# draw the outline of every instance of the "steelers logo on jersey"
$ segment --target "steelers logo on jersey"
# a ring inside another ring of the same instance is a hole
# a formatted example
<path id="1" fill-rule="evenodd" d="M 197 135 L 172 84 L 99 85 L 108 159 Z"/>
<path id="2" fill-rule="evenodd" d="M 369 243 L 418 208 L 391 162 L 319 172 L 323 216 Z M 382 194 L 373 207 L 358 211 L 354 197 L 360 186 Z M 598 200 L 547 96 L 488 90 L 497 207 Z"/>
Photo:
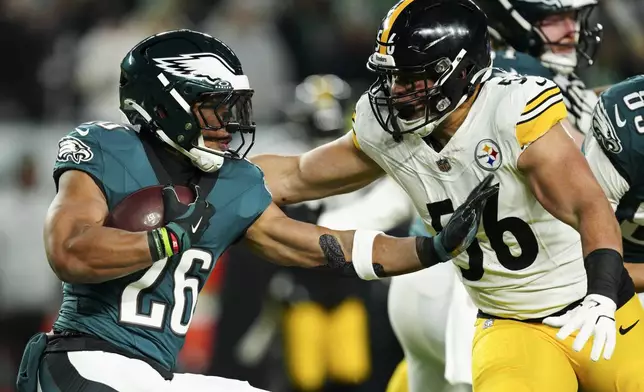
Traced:
<path id="1" fill-rule="evenodd" d="M 497 143 L 490 139 L 484 139 L 479 142 L 476 147 L 475 152 L 475 160 L 478 165 L 483 169 L 489 171 L 493 171 L 497 170 L 500 166 L 502 162 L 502 156 L 501 151 Z"/>

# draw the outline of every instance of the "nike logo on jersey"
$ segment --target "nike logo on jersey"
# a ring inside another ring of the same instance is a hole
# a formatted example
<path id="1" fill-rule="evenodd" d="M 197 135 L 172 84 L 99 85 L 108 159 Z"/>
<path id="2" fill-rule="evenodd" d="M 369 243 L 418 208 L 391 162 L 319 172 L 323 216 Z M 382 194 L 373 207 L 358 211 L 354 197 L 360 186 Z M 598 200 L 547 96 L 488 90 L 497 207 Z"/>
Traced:
<path id="1" fill-rule="evenodd" d="M 75 128 L 76 132 L 81 136 L 84 136 L 88 135 L 89 131 L 87 128 L 87 130 L 83 130 L 79 128 Z"/>
<path id="2" fill-rule="evenodd" d="M 617 106 L 615 103 L 614 107 L 615 113 L 615 119 L 618 127 L 621 128 L 625 126 L 626 124 L 626 120 L 622 120 L 624 119 L 620 118 L 620 114 Z"/>
<path id="3" fill-rule="evenodd" d="M 203 218 L 202 216 L 197 223 L 193 226 L 191 226 L 192 232 L 193 234 L 196 233 L 197 229 L 198 229 Z"/>
<path id="4" fill-rule="evenodd" d="M 627 328 L 623 328 L 623 326 L 620 326 L 619 331 L 620 335 L 624 335 L 626 334 L 636 326 L 639 322 L 639 320 L 637 320 L 637 321 L 628 327 Z"/>

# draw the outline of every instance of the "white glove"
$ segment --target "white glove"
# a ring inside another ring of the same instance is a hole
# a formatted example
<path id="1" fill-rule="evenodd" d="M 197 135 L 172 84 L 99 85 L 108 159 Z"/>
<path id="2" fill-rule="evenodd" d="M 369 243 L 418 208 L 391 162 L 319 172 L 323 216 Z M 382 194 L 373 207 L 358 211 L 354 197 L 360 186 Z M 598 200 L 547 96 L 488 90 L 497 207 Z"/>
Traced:
<path id="1" fill-rule="evenodd" d="M 561 340 L 565 340 L 573 331 L 580 330 L 572 346 L 576 352 L 581 351 L 591 336 L 594 336 L 593 344 L 591 352 L 591 360 L 598 361 L 601 355 L 603 348 L 603 357 L 607 360 L 611 358 L 616 344 L 616 325 L 615 321 L 616 303 L 611 299 L 605 296 L 597 294 L 591 294 L 586 296 L 580 305 L 560 316 L 550 317 L 543 320 L 543 323 L 552 327 L 561 327 L 556 336 Z"/>

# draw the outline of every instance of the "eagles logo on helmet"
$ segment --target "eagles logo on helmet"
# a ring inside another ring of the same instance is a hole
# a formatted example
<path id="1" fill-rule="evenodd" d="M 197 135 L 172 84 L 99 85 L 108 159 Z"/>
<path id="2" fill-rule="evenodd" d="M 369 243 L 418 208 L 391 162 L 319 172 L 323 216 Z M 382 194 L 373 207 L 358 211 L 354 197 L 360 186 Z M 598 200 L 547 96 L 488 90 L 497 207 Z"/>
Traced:
<path id="1" fill-rule="evenodd" d="M 155 35 L 142 41 L 127 54 L 121 64 L 120 93 L 120 108 L 131 124 L 141 126 L 142 132 L 150 132 L 167 144 L 189 158 L 200 169 L 207 172 L 213 172 L 219 169 L 226 159 L 243 159 L 254 144 L 255 125 L 253 121 L 251 100 L 253 91 L 236 55 L 226 44 L 208 35 L 189 30 L 176 30 Z M 232 138 L 239 139 L 236 148 L 228 148 L 222 151 L 205 146 L 202 130 L 225 130 L 228 135 L 221 143 L 227 147 Z M 213 109 L 217 121 L 209 123 L 203 109 Z"/>

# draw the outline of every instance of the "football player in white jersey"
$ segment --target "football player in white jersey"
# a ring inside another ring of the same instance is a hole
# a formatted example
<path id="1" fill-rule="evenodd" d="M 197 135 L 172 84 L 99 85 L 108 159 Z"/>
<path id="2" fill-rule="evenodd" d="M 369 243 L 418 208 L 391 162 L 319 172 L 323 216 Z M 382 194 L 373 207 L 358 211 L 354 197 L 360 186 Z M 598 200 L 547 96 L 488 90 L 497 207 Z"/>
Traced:
<path id="1" fill-rule="evenodd" d="M 487 14 L 489 29 L 495 43 L 504 49 L 492 52 L 494 71 L 539 76 L 553 80 L 560 89 L 568 112 L 567 120 L 572 124 L 566 128 L 580 145 L 590 126 L 593 108 L 598 99 L 595 92 L 587 88 L 575 73 L 576 68 L 593 64 L 594 56 L 601 41 L 602 25 L 591 22 L 591 15 L 596 7 L 598 0 L 475 0 Z M 425 384 L 439 385 L 436 390 L 471 390 L 457 384 L 471 384 L 471 373 L 462 371 L 458 364 L 471 362 L 471 348 L 461 343 L 475 332 L 469 328 L 476 316 L 470 299 L 463 294 L 465 288 L 450 275 L 456 275 L 452 270 L 434 268 L 407 275 L 392 278 L 389 296 L 389 315 L 395 332 L 405 351 L 405 362 L 398 367 L 397 372 L 407 371 L 412 392 L 420 391 Z M 403 378 L 394 373 L 387 392 L 404 392 Z M 427 234 L 418 217 L 413 226 L 416 230 L 413 235 Z M 436 284 L 426 284 L 433 277 Z M 428 312 L 435 317 L 427 317 Z"/>
<path id="2" fill-rule="evenodd" d="M 616 319 L 622 325 L 644 314 L 623 264 L 619 227 L 608 202 L 582 154 L 561 124 L 567 113 L 559 88 L 546 78 L 523 76 L 489 78 L 491 61 L 486 16 L 471 0 L 402 0 L 393 7 L 381 23 L 374 52 L 367 65 L 379 78 L 357 104 L 353 131 L 335 141 L 299 156 L 264 155 L 252 159 L 263 169 L 274 200 L 282 204 L 323 197 L 360 188 L 386 173 L 401 185 L 432 232 L 441 232 L 443 222 L 480 179 L 493 172 L 500 192 L 488 200 L 476 241 L 452 262 L 480 313 L 473 343 L 473 388 L 478 391 L 543 390 L 576 391 L 579 386 L 589 390 L 618 391 L 644 389 L 640 375 L 644 358 L 630 347 L 634 339 L 644 340 L 644 330 L 635 328 L 625 335 L 617 335 Z M 371 242 L 381 234 L 375 232 L 356 241 L 353 249 L 371 249 Z M 374 277 L 363 257 L 357 257 L 361 278 Z"/>

